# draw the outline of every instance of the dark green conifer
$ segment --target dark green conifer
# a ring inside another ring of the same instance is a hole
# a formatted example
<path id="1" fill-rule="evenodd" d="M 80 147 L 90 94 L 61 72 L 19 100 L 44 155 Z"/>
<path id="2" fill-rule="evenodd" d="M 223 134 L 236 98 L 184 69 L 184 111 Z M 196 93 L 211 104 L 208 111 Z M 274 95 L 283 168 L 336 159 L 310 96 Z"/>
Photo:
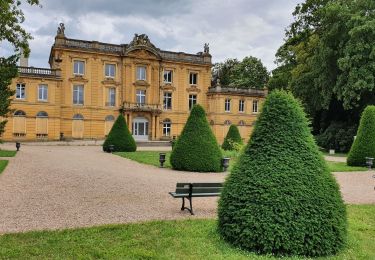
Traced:
<path id="1" fill-rule="evenodd" d="M 237 147 L 243 144 L 243 142 L 237 126 L 233 124 L 232 124 L 229 129 L 227 134 L 222 145 L 222 149 L 227 150 L 235 150 L 239 148 Z"/>
<path id="2" fill-rule="evenodd" d="M 134 139 L 132 135 L 129 130 L 124 117 L 122 114 L 120 114 L 113 125 L 103 145 L 103 151 L 109 152 L 109 147 L 110 145 L 114 145 L 114 151 L 117 152 L 132 152 L 136 151 L 136 144 Z"/>

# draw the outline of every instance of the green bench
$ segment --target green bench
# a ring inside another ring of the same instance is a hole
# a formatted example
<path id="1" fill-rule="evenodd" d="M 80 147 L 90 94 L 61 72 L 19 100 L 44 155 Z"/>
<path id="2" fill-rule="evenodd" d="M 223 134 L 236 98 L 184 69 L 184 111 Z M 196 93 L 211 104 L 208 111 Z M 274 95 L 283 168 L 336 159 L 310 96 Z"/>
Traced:
<path id="1" fill-rule="evenodd" d="M 170 195 L 175 198 L 182 198 L 182 205 L 181 209 L 182 211 L 186 209 L 187 210 L 193 215 L 192 198 L 195 197 L 212 197 L 219 196 L 221 192 L 222 186 L 223 188 L 223 183 L 177 183 L 176 186 L 176 191 L 174 192 L 169 192 Z M 185 198 L 189 200 L 190 208 L 185 207 Z"/>

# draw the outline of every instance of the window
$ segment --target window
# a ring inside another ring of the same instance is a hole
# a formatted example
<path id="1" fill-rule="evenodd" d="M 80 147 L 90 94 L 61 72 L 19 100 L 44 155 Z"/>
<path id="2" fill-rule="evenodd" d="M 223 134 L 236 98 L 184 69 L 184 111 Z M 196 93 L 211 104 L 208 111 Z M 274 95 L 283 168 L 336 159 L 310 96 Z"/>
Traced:
<path id="1" fill-rule="evenodd" d="M 48 113 L 44 111 L 41 111 L 37 113 L 36 117 L 43 118 L 44 117 L 48 117 Z"/>
<path id="2" fill-rule="evenodd" d="M 163 109 L 168 110 L 172 109 L 172 93 L 170 92 L 164 92 L 163 105 Z"/>
<path id="3" fill-rule="evenodd" d="M 115 64 L 105 64 L 105 76 L 107 77 L 114 78 L 115 76 L 115 71 L 116 69 Z"/>
<path id="4" fill-rule="evenodd" d="M 172 71 L 170 70 L 165 70 L 164 73 L 164 82 L 167 83 L 172 83 Z"/>
<path id="5" fill-rule="evenodd" d="M 195 85 L 197 84 L 198 74 L 196 73 L 190 73 L 189 82 L 191 85 Z"/>
<path id="6" fill-rule="evenodd" d="M 244 112 L 244 108 L 245 102 L 244 100 L 239 100 L 239 112 Z"/>
<path id="7" fill-rule="evenodd" d="M 23 117 L 27 116 L 26 115 L 26 113 L 25 112 L 21 110 L 17 110 L 14 114 L 14 116 Z"/>
<path id="8" fill-rule="evenodd" d="M 38 100 L 41 101 L 47 101 L 48 97 L 48 86 L 46 85 L 39 85 L 38 90 Z"/>
<path id="9" fill-rule="evenodd" d="M 230 112 L 230 101 L 232 100 L 228 99 L 225 99 L 225 112 Z"/>
<path id="10" fill-rule="evenodd" d="M 137 80 L 146 80 L 146 67 L 142 66 L 138 66 L 140 67 L 137 67 Z"/>
<path id="11" fill-rule="evenodd" d="M 231 125 L 231 121 L 227 120 L 225 120 L 224 123 L 224 125 Z"/>
<path id="12" fill-rule="evenodd" d="M 84 86 L 82 85 L 75 85 L 73 88 L 73 104 L 78 105 L 83 105 L 84 103 Z"/>
<path id="13" fill-rule="evenodd" d="M 109 88 L 108 91 L 108 99 L 107 106 L 114 107 L 116 104 L 116 88 Z"/>
<path id="14" fill-rule="evenodd" d="M 193 106 L 197 103 L 197 95 L 193 94 L 190 94 L 189 97 L 189 110 L 191 110 Z"/>
<path id="15" fill-rule="evenodd" d="M 25 99 L 25 84 L 17 84 L 16 87 L 16 99 Z"/>
<path id="16" fill-rule="evenodd" d="M 258 113 L 258 100 L 253 100 L 253 113 Z"/>
<path id="17" fill-rule="evenodd" d="M 163 122 L 163 136 L 171 136 L 171 121 L 169 119 L 165 119 Z"/>
<path id="18" fill-rule="evenodd" d="M 136 93 L 136 100 L 137 104 L 145 104 L 146 91 L 144 90 L 137 90 Z"/>
<path id="19" fill-rule="evenodd" d="M 84 71 L 85 63 L 82 61 L 74 61 L 74 74 L 77 75 L 84 75 Z"/>
<path id="20" fill-rule="evenodd" d="M 246 123 L 242 120 L 239 121 L 239 126 L 244 126 L 245 124 Z"/>
<path id="21" fill-rule="evenodd" d="M 84 117 L 80 114 L 76 114 L 73 116 L 73 120 L 84 120 Z"/>

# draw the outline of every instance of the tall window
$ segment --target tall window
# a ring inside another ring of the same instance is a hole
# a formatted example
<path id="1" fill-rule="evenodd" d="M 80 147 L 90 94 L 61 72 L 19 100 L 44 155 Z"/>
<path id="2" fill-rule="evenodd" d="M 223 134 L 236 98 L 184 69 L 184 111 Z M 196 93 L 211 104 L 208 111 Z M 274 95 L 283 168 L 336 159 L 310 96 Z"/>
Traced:
<path id="1" fill-rule="evenodd" d="M 116 89 L 114 88 L 109 88 L 108 91 L 108 102 L 107 106 L 109 106 L 114 107 L 116 104 Z"/>
<path id="2" fill-rule="evenodd" d="M 189 97 L 189 110 L 191 110 L 193 106 L 197 103 L 197 95 L 193 94 L 190 94 Z"/>
<path id="3" fill-rule="evenodd" d="M 48 86 L 46 85 L 39 85 L 38 90 L 38 100 L 41 101 L 47 101 L 48 99 Z"/>
<path id="4" fill-rule="evenodd" d="M 83 105 L 84 103 L 84 86 L 82 85 L 75 85 L 73 88 L 73 104 L 78 105 Z"/>
<path id="5" fill-rule="evenodd" d="M 164 73 L 164 82 L 167 83 L 172 83 L 172 71 L 170 70 L 165 70 Z"/>
<path id="6" fill-rule="evenodd" d="M 85 65 L 84 61 L 76 61 L 78 60 L 74 61 L 74 74 L 77 75 L 84 75 L 85 69 Z"/>
<path id="7" fill-rule="evenodd" d="M 172 109 L 172 93 L 170 92 L 164 92 L 163 105 L 163 109 L 168 110 Z"/>
<path id="8" fill-rule="evenodd" d="M 16 87 L 16 99 L 25 99 L 25 84 L 17 84 Z"/>
<path id="9" fill-rule="evenodd" d="M 136 100 L 137 104 L 145 104 L 146 91 L 144 90 L 137 90 L 136 93 Z"/>
<path id="10" fill-rule="evenodd" d="M 244 112 L 244 108 L 245 102 L 244 100 L 239 100 L 239 112 Z"/>
<path id="11" fill-rule="evenodd" d="M 189 83 L 192 85 L 196 85 L 198 80 L 198 74 L 196 73 L 190 73 L 189 79 Z"/>
<path id="12" fill-rule="evenodd" d="M 170 136 L 171 134 L 171 123 L 169 119 L 167 119 L 163 121 L 163 136 Z"/>
<path id="13" fill-rule="evenodd" d="M 105 76 L 108 77 L 113 78 L 115 77 L 115 73 L 116 69 L 115 64 L 105 64 Z"/>
<path id="14" fill-rule="evenodd" d="M 142 66 L 138 66 L 140 67 L 137 67 L 137 80 L 146 80 L 146 67 Z"/>
<path id="15" fill-rule="evenodd" d="M 253 113 L 258 113 L 258 100 L 253 100 Z"/>
<path id="16" fill-rule="evenodd" d="M 225 112 L 230 112 L 230 106 L 231 100 L 229 99 L 225 99 Z"/>

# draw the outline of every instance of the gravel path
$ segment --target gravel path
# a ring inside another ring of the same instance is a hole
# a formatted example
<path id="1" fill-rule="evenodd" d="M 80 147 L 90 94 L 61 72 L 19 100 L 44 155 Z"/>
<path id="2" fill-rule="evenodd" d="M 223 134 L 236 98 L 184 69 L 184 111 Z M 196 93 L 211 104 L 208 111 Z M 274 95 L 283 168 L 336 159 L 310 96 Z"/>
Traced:
<path id="1" fill-rule="evenodd" d="M 90 226 L 113 223 L 121 223 L 151 220 L 157 220 L 185 218 L 203 218 L 216 216 L 217 198 L 197 198 L 193 200 L 196 216 L 190 216 L 188 212 L 180 212 L 181 199 L 172 199 L 168 193 L 174 190 L 176 182 L 222 182 L 226 175 L 222 173 L 199 173 L 181 172 L 144 165 L 116 156 L 104 153 L 96 146 L 30 146 L 24 145 L 15 158 L 11 158 L 8 167 L 0 176 L 0 233 L 15 232 L 45 229 L 55 229 Z M 345 200 L 349 203 L 375 203 L 375 194 L 373 188 L 375 181 L 371 177 L 374 172 L 340 173 L 335 174 L 341 186 Z"/>

